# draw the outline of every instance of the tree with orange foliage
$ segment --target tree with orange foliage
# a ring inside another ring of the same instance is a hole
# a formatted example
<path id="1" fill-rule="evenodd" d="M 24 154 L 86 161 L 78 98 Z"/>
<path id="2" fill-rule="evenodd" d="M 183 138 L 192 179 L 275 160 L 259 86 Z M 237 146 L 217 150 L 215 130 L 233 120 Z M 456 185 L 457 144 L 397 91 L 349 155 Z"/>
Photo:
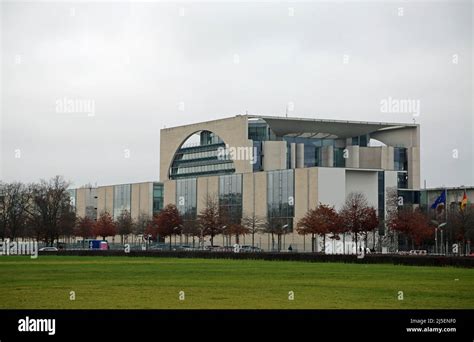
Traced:
<path id="1" fill-rule="evenodd" d="M 99 217 L 97 221 L 94 226 L 93 233 L 96 236 L 101 236 L 104 241 L 107 236 L 114 236 L 118 233 L 117 232 L 116 226 L 113 219 L 109 213 L 105 212 L 103 212 Z"/>
<path id="2" fill-rule="evenodd" d="M 87 217 L 79 218 L 76 224 L 74 231 L 75 236 L 78 236 L 83 238 L 83 243 L 84 245 L 84 240 L 92 236 L 93 236 L 93 234 L 95 222 L 91 219 Z"/>
<path id="3" fill-rule="evenodd" d="M 297 224 L 297 232 L 302 235 L 311 234 L 313 242 L 316 234 L 323 237 L 323 251 L 325 251 L 325 244 L 326 234 L 333 234 L 334 236 L 339 233 L 341 226 L 341 222 L 337 211 L 332 207 L 320 203 L 316 208 L 309 211 L 306 214 Z M 314 243 L 312 243 L 312 252 L 314 252 Z"/>
<path id="4" fill-rule="evenodd" d="M 425 240 L 432 237 L 434 234 L 434 229 L 430 225 L 429 218 L 419 210 L 413 210 L 410 208 L 400 208 L 396 214 L 391 217 L 387 224 L 389 228 L 402 234 L 408 239 L 409 237 L 412 243 L 412 249 L 415 245 L 418 246 Z"/>
<path id="5" fill-rule="evenodd" d="M 161 210 L 158 214 L 154 216 L 152 222 L 148 226 L 146 230 L 146 234 L 151 234 L 153 238 L 156 238 L 158 234 L 161 237 L 169 237 L 170 239 L 169 248 L 172 249 L 172 236 L 175 235 L 181 234 L 183 226 L 183 221 L 181 216 L 176 206 L 172 204 L 168 204 L 166 207 Z"/>

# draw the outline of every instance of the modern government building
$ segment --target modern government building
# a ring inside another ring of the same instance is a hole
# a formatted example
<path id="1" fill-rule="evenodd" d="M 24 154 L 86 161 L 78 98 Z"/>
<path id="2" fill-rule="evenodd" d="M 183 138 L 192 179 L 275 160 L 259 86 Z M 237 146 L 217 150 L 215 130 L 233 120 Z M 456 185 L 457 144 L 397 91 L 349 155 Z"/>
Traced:
<path id="1" fill-rule="evenodd" d="M 159 181 L 142 183 L 80 188 L 70 190 L 78 216 L 96 217 L 105 210 L 115 217 L 127 209 L 135 220 L 141 214 L 152 216 L 167 204 L 175 204 L 186 221 L 193 221 L 205 206 L 208 198 L 215 198 L 221 206 L 225 206 L 233 219 L 239 222 L 242 217 L 256 217 L 270 225 L 281 225 L 287 232 L 283 248 L 291 245 L 294 250 L 311 250 L 310 238 L 296 234 L 296 225 L 306 212 L 321 203 L 341 209 L 348 194 L 355 192 L 363 193 L 371 206 L 377 210 L 380 219 L 385 217 L 388 189 L 396 189 L 406 204 L 418 204 L 434 196 L 437 190 L 420 192 L 420 125 L 379 122 L 344 121 L 272 116 L 237 115 L 233 117 L 163 129 L 160 134 L 160 166 Z M 264 249 L 271 249 L 269 234 L 259 234 L 255 240 L 256 245 Z M 215 244 L 231 244 L 236 241 L 215 237 Z M 249 244 L 249 236 L 240 241 Z M 378 233 L 385 234 L 382 224 Z"/>

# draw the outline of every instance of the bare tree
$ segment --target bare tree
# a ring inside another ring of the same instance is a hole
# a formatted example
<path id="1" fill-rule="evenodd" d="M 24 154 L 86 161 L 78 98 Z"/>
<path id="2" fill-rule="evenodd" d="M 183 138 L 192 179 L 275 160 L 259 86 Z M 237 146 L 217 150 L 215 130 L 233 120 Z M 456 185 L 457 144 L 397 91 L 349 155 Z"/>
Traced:
<path id="1" fill-rule="evenodd" d="M 218 201 L 215 195 L 208 195 L 205 199 L 206 205 L 201 211 L 198 216 L 198 222 L 202 229 L 202 236 L 210 236 L 211 247 L 213 245 L 215 236 L 221 234 L 223 231 L 222 217 L 220 214 L 220 210 L 219 206 Z"/>
<path id="2" fill-rule="evenodd" d="M 118 234 L 121 236 L 121 243 L 124 244 L 125 235 L 126 236 L 127 236 L 132 233 L 133 229 L 134 222 L 133 221 L 130 212 L 127 210 L 123 210 L 117 218 L 115 223 L 116 225 Z"/>
<path id="3" fill-rule="evenodd" d="M 255 235 L 264 231 L 266 223 L 265 219 L 260 217 L 259 217 L 253 213 L 254 214 L 245 215 L 242 219 L 242 225 L 248 229 L 248 233 L 251 234 L 252 238 L 252 247 L 256 246 L 255 245 Z"/>
<path id="4" fill-rule="evenodd" d="M 369 206 L 366 197 L 361 193 L 356 192 L 354 193 L 350 193 L 347 197 L 344 205 L 340 213 L 341 218 L 345 228 L 353 234 L 356 245 L 356 251 L 358 251 L 358 239 L 359 235 L 371 230 L 375 228 L 378 224 L 377 219 L 376 221 L 375 209 Z"/>
<path id="5" fill-rule="evenodd" d="M 136 235 L 142 235 L 144 234 L 147 227 L 152 220 L 152 218 L 148 215 L 143 212 L 139 214 L 137 219 L 135 223 L 132 227 L 132 233 Z"/>
<path id="6" fill-rule="evenodd" d="M 276 243 L 278 251 L 281 251 L 282 245 L 282 236 L 287 234 L 290 232 L 288 220 L 287 218 L 271 218 L 267 220 L 264 228 L 264 232 L 270 234 L 272 239 L 272 250 L 276 249 L 275 248 L 275 236 L 278 238 Z"/>
<path id="7" fill-rule="evenodd" d="M 20 236 L 24 236 L 26 232 L 26 226 L 29 215 L 29 211 L 31 207 L 31 194 L 27 186 L 18 182 L 13 183 L 4 183 L 0 184 L 0 237 L 2 240 L 8 237 L 14 239 Z"/>
<path id="8" fill-rule="evenodd" d="M 42 240 L 51 245 L 57 240 L 61 234 L 61 222 L 64 222 L 64 215 L 69 215 L 72 209 L 70 202 L 70 197 L 67 191 L 69 184 L 61 176 L 57 176 L 48 181 L 43 180 L 39 183 L 31 186 L 32 202 L 30 213 L 30 220 L 33 231 L 37 238 Z"/>

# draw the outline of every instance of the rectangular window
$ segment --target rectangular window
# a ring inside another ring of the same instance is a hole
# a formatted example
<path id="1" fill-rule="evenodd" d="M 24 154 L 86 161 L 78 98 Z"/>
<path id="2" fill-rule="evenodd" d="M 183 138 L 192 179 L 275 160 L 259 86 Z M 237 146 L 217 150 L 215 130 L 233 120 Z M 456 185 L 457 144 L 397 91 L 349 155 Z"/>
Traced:
<path id="1" fill-rule="evenodd" d="M 235 174 L 233 175 L 227 175 L 219 177 L 219 206 L 225 216 L 226 215 L 230 223 L 240 223 L 242 216 L 242 174 Z"/>
<path id="2" fill-rule="evenodd" d="M 267 213 L 269 224 L 281 225 L 282 227 L 287 225 L 288 232 L 293 232 L 294 202 L 294 172 L 291 170 L 283 170 L 271 171 L 267 173 Z"/>
<path id="3" fill-rule="evenodd" d="M 380 235 L 384 235 L 385 231 L 384 227 L 385 213 L 385 172 L 383 171 L 379 171 L 378 174 L 378 216 L 380 224 L 379 229 L 379 233 Z"/>
<path id="4" fill-rule="evenodd" d="M 407 189 L 408 187 L 408 176 L 406 172 L 398 172 L 397 174 L 398 182 L 398 186 L 396 186 L 400 189 Z"/>
<path id="5" fill-rule="evenodd" d="M 402 147 L 395 147 L 394 150 L 394 169 L 398 171 L 407 171 L 408 169 L 407 153 L 407 149 Z"/>
<path id="6" fill-rule="evenodd" d="M 197 190 L 197 183 L 196 178 L 189 178 L 185 179 L 178 179 L 176 185 L 176 201 L 177 207 L 184 220 L 192 220 L 196 219 L 197 215 L 197 198 L 196 194 Z"/>
<path id="7" fill-rule="evenodd" d="M 333 166 L 336 167 L 345 167 L 344 148 L 334 148 L 334 155 Z"/>
<path id="8" fill-rule="evenodd" d="M 157 213 L 161 210 L 163 209 L 163 184 L 153 184 L 153 214 Z"/>
<path id="9" fill-rule="evenodd" d="M 123 185 L 118 185 L 114 186 L 114 191 L 113 216 L 115 220 L 122 212 L 122 211 L 127 210 L 130 214 L 131 202 L 131 184 L 125 184 Z"/>

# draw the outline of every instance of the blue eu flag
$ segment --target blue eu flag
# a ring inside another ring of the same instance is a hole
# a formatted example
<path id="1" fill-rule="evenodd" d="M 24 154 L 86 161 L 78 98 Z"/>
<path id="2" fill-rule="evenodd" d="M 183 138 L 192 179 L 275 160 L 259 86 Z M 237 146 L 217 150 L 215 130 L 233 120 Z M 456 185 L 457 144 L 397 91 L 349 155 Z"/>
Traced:
<path id="1" fill-rule="evenodd" d="M 436 209 L 439 205 L 440 204 L 445 204 L 446 202 L 446 193 L 444 190 L 437 198 L 433 204 L 431 206 L 432 209 Z"/>

